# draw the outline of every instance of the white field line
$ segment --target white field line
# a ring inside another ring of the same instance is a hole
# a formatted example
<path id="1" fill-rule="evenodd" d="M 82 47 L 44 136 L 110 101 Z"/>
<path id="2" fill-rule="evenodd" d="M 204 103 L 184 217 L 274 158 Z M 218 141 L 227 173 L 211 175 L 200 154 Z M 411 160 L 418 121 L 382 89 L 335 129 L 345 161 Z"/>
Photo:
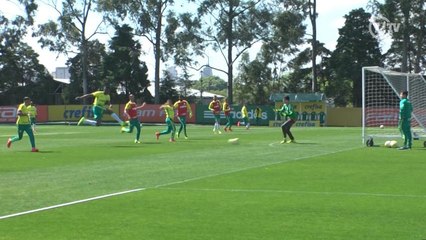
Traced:
<path id="1" fill-rule="evenodd" d="M 0 220 L 18 216 L 34 213 L 48 210 L 77 204 L 106 198 L 120 195 L 146 190 L 143 188 L 138 188 L 140 189 L 136 189 L 120 192 L 104 195 L 99 196 L 81 200 L 60 204 L 42 208 L 31 210 L 13 214 L 2 216 L 0 216 Z"/>
<path id="2" fill-rule="evenodd" d="M 358 149 L 358 147 L 346 149 L 325 153 L 316 154 L 314 155 L 301 157 L 293 159 L 289 159 L 272 163 L 263 164 L 239 169 L 220 173 L 202 176 L 168 183 L 157 185 L 152 187 L 142 188 L 138 188 L 130 190 L 98 196 L 94 197 L 55 205 L 32 210 L 25 211 L 7 215 L 0 216 L 0 220 L 2 220 L 14 217 L 35 213 L 48 210 L 59 208 L 91 201 L 103 199 L 115 196 L 120 195 L 152 189 L 162 188 L 178 184 L 214 177 L 235 173 L 253 169 L 270 166 L 277 165 L 283 163 L 303 160 L 311 158 L 329 155 L 347 151 Z"/>
<path id="3" fill-rule="evenodd" d="M 330 192 L 304 191 L 284 190 L 262 189 L 224 189 L 216 188 L 218 189 L 212 188 L 178 188 L 162 187 L 161 190 L 185 191 L 214 192 L 228 192 L 259 193 L 274 193 L 293 194 L 297 194 L 328 195 L 333 195 L 352 196 L 356 196 L 379 197 L 402 198 L 426 198 L 426 195 L 401 194 L 376 193 L 356 192 Z"/>

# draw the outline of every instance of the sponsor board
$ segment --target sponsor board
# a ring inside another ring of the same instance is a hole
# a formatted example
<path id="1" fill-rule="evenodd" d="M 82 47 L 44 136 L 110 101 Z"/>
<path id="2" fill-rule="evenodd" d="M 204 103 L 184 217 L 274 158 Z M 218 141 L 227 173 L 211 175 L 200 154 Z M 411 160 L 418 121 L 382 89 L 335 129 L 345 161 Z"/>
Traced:
<path id="1" fill-rule="evenodd" d="M 93 118 L 93 114 L 92 107 L 91 105 L 53 105 L 48 107 L 48 121 L 77 121 L 83 116 L 90 119 Z M 104 114 L 103 119 L 103 121 L 116 121 L 108 114 Z M 112 109 L 115 113 L 119 114 L 119 106 L 114 104 Z"/>
<path id="2" fill-rule="evenodd" d="M 16 122 L 17 118 L 17 110 L 18 106 L 0 106 L 0 123 L 12 123 Z M 43 122 L 48 120 L 47 111 L 48 113 L 48 107 L 43 105 L 36 106 L 37 108 L 37 116 L 36 121 L 39 122 Z"/>
<path id="3" fill-rule="evenodd" d="M 147 104 L 142 108 L 137 111 L 139 119 L 142 123 L 146 122 L 147 123 L 161 123 L 165 122 L 165 114 L 164 110 L 160 109 L 161 104 Z M 186 121 L 188 123 L 195 123 L 196 109 L 195 104 L 190 104 L 193 115 L 194 116 L 190 119 L 188 114 Z M 120 105 L 120 112 L 122 116 L 124 111 L 125 105 L 123 104 L 124 105 Z M 174 118 L 174 122 L 178 122 L 178 118 Z M 177 113 L 176 109 L 175 111 L 175 115 Z"/>
<path id="4" fill-rule="evenodd" d="M 203 123 L 201 124 L 210 123 L 214 123 L 214 116 L 212 112 L 208 109 L 208 105 L 197 105 L 197 123 Z M 274 112 L 271 106 L 267 105 L 260 105 L 261 111 L 259 121 L 259 125 L 268 125 L 268 120 L 274 118 Z M 241 110 L 242 106 L 232 105 L 230 114 L 233 119 L 234 124 L 242 120 L 242 115 Z M 256 124 L 255 111 L 256 105 L 247 105 L 248 115 L 249 120 L 253 126 Z M 221 124 L 226 123 L 226 118 L 222 110 L 220 116 L 221 120 Z"/>
<path id="5" fill-rule="evenodd" d="M 320 121 L 296 121 L 296 123 L 294 123 L 293 127 L 320 127 Z M 283 121 L 269 121 L 269 126 L 272 127 L 281 127 L 281 125 L 285 122 Z"/>
<path id="6" fill-rule="evenodd" d="M 325 125 L 326 117 L 326 106 L 324 102 L 291 102 L 290 104 L 292 105 L 297 115 L 297 120 L 300 121 L 312 122 L 313 121 L 319 121 L 321 126 Z M 276 110 L 281 108 L 283 103 L 281 102 L 277 102 L 276 101 L 275 106 Z"/>

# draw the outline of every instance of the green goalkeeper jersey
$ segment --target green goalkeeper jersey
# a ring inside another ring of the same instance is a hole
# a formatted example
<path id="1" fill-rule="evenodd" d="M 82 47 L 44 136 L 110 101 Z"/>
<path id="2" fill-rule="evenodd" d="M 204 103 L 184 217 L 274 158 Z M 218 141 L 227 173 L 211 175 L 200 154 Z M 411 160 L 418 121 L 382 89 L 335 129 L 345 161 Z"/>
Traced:
<path id="1" fill-rule="evenodd" d="M 411 119 L 412 109 L 413 111 L 412 105 L 409 101 L 408 99 L 404 98 L 405 99 L 401 99 L 400 104 L 400 109 L 399 118 L 402 119 Z"/>
<path id="2" fill-rule="evenodd" d="M 290 104 L 283 104 L 282 108 L 277 111 L 279 112 L 284 116 L 288 117 L 294 120 L 296 120 L 297 116 L 296 112 L 294 112 L 293 106 Z"/>

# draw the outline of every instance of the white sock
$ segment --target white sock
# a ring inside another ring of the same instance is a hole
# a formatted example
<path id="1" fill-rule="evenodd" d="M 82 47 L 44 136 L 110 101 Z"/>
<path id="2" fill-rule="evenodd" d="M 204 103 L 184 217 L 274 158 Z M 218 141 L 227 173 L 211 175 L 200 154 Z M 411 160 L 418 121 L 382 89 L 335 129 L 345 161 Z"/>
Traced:
<path id="1" fill-rule="evenodd" d="M 113 118 L 120 124 L 122 124 L 123 121 L 122 121 L 116 113 L 112 113 L 111 116 Z"/>
<path id="2" fill-rule="evenodd" d="M 85 119 L 84 122 L 84 123 L 89 125 L 96 126 L 97 122 L 94 120 Z"/>

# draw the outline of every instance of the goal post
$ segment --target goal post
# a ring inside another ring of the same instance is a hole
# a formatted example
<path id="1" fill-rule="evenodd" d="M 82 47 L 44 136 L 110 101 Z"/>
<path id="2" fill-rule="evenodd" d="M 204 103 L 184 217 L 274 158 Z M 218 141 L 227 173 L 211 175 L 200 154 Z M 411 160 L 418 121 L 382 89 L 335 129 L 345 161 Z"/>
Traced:
<path id="1" fill-rule="evenodd" d="M 402 136 L 398 128 L 400 92 L 406 90 L 408 91 L 408 98 L 412 104 L 413 108 L 412 120 L 411 125 L 413 129 L 413 136 L 415 139 L 426 136 L 426 81 L 421 74 L 402 73 L 385 69 L 377 66 L 371 67 L 362 67 L 362 140 L 364 144 L 370 138 L 382 140 L 395 140 Z M 383 128 L 379 127 L 383 125 Z"/>

